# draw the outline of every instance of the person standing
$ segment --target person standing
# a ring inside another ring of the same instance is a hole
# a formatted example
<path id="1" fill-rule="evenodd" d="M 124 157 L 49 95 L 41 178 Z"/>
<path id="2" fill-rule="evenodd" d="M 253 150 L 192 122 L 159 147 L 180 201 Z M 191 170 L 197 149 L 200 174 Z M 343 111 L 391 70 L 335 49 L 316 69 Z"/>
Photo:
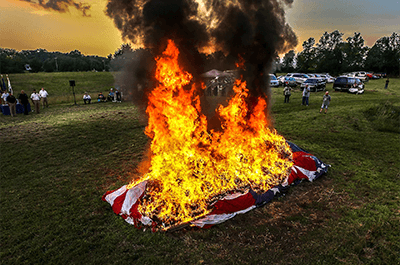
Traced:
<path id="1" fill-rule="evenodd" d="M 10 109 L 10 113 L 12 117 L 16 116 L 16 99 L 12 92 L 11 92 L 7 98 L 6 99 L 6 100 L 8 103 Z"/>
<path id="2" fill-rule="evenodd" d="M 84 104 L 88 104 L 86 103 L 90 104 L 91 102 L 91 96 L 89 95 L 88 94 L 86 91 L 83 97 Z"/>
<path id="3" fill-rule="evenodd" d="M 2 100 L 1 104 L 6 104 L 6 99 L 9 95 L 10 94 L 6 91 L 4 91 L 4 92 L 1 96 L 1 102 Z"/>
<path id="4" fill-rule="evenodd" d="M 23 91 L 25 90 L 21 90 L 21 94 L 19 94 L 18 98 L 21 104 L 23 105 L 24 109 L 24 115 L 28 115 L 29 114 L 28 109 L 29 100 L 28 95 Z"/>
<path id="5" fill-rule="evenodd" d="M 38 93 L 37 94 L 35 89 L 34 89 L 31 95 L 31 97 L 30 97 L 34 106 L 35 111 L 38 115 L 40 112 L 40 97 Z"/>
<path id="6" fill-rule="evenodd" d="M 323 97 L 323 101 L 320 111 L 321 114 L 324 108 L 325 108 L 325 114 L 327 114 L 328 107 L 330 103 L 331 99 L 331 96 L 329 95 L 329 91 L 326 91 L 324 96 Z"/>
<path id="7" fill-rule="evenodd" d="M 284 102 L 285 103 L 289 103 L 289 99 L 291 95 L 291 89 L 289 85 L 288 85 L 284 88 L 283 92 L 285 97 Z"/>
<path id="8" fill-rule="evenodd" d="M 388 77 L 385 84 L 385 89 L 389 88 L 388 87 L 389 81 L 389 77 Z"/>
<path id="9" fill-rule="evenodd" d="M 310 106 L 309 105 L 309 99 L 310 93 L 310 89 L 307 84 L 303 90 L 302 97 L 303 95 L 302 100 L 302 105 Z"/>
<path id="10" fill-rule="evenodd" d="M 48 102 L 47 98 L 49 95 L 47 91 L 42 87 L 40 91 L 39 90 L 39 95 L 42 100 L 42 102 L 43 110 L 45 107 L 45 105 L 48 109 Z"/>

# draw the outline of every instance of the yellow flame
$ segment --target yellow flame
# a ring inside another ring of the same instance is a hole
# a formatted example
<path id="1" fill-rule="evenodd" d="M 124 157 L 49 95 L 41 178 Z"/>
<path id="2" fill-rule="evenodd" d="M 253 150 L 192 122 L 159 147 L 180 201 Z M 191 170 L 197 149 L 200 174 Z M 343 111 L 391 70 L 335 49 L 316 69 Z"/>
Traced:
<path id="1" fill-rule="evenodd" d="M 201 112 L 199 96 L 195 93 L 197 84 L 191 84 L 193 76 L 180 68 L 178 61 L 179 51 L 173 42 L 169 41 L 167 48 L 157 60 L 156 78 L 160 84 L 150 93 L 147 111 L 150 121 L 145 133 L 152 139 L 151 146 L 152 155 L 149 171 L 139 179 L 131 182 L 129 188 L 146 179 L 148 182 L 145 194 L 141 200 L 138 209 L 141 214 L 150 217 L 159 224 L 163 223 L 166 227 L 193 220 L 209 213 L 213 209 L 211 204 L 229 192 L 251 190 L 263 192 L 282 182 L 287 175 L 292 164 L 291 152 L 284 138 L 268 127 L 268 122 L 264 111 L 267 104 L 263 98 L 256 99 L 250 114 L 246 101 L 248 94 L 246 83 L 237 79 L 233 88 L 235 96 L 231 98 L 227 107 L 220 106 L 218 110 L 222 125 L 222 131 L 207 131 L 207 119 Z"/>

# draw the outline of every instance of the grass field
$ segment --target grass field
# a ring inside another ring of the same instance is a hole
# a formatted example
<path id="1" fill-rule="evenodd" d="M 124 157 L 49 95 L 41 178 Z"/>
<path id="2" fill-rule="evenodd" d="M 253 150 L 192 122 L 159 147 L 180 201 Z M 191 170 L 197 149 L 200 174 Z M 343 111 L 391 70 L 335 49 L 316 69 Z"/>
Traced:
<path id="1" fill-rule="evenodd" d="M 127 183 L 143 155 L 147 141 L 136 108 L 129 102 L 83 105 L 79 96 L 79 106 L 73 106 L 70 100 L 57 100 L 68 93 L 68 79 L 76 79 L 79 91 L 106 91 L 114 84 L 110 73 L 79 73 L 79 79 L 76 73 L 10 75 L 14 89 L 23 88 L 27 90 L 44 86 L 53 97 L 49 107 L 38 114 L 10 116 L 0 115 L 1 158 L 0 219 L 0 252 L 1 264 L 400 264 L 400 79 L 392 79 L 388 89 L 383 89 L 385 80 L 373 80 L 367 83 L 365 93 L 361 95 L 335 92 L 328 85 L 332 98 L 328 114 L 319 114 L 323 92 L 312 93 L 309 107 L 301 106 L 301 92 L 293 91 L 289 104 L 283 104 L 282 88 L 272 88 L 271 110 L 277 132 L 332 166 L 328 173 L 312 183 L 303 183 L 291 189 L 288 194 L 264 206 L 209 229 L 190 228 L 164 233 L 138 230 L 114 214 L 110 206 L 100 199 L 107 190 L 115 189 Z"/>
<path id="2" fill-rule="evenodd" d="M 50 104 L 69 103 L 74 102 L 73 92 L 75 92 L 75 97 L 77 102 L 82 101 L 83 93 L 88 92 L 92 98 L 97 98 L 97 94 L 102 91 L 106 96 L 110 88 L 114 86 L 114 73 L 110 72 L 61 72 L 57 73 L 38 73 L 16 74 L 10 74 L 9 76 L 15 95 L 17 95 L 23 89 L 29 96 L 35 88 L 37 93 L 43 86 L 49 94 L 48 100 Z M 75 85 L 74 90 L 70 87 L 69 80 L 75 80 Z"/>

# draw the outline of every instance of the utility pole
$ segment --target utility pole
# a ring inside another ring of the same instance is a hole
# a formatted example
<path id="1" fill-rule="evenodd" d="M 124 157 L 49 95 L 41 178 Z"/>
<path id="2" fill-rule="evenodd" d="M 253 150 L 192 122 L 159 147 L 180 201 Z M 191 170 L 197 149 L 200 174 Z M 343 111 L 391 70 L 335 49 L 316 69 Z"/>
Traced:
<path id="1" fill-rule="evenodd" d="M 58 68 L 57 57 L 55 57 L 56 71 L 57 72 L 58 72 Z"/>
<path id="2" fill-rule="evenodd" d="M 77 105 L 76 100 L 74 88 L 75 84 L 75 80 L 69 80 L 70 85 L 72 89 L 74 98 L 74 105 Z"/>

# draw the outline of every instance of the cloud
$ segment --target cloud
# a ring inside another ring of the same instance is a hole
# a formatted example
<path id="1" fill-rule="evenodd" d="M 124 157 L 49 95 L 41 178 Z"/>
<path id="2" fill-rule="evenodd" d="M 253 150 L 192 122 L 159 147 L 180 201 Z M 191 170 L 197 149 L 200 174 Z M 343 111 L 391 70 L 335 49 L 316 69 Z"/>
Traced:
<path id="1" fill-rule="evenodd" d="M 77 2 L 74 0 L 19 0 L 21 1 L 28 2 L 32 4 L 33 6 L 42 8 L 46 10 L 56 11 L 62 13 L 69 12 L 69 7 L 72 7 L 76 9 L 80 12 L 81 12 L 83 17 L 84 16 L 86 17 L 90 16 L 89 12 L 91 8 L 90 4 Z"/>

